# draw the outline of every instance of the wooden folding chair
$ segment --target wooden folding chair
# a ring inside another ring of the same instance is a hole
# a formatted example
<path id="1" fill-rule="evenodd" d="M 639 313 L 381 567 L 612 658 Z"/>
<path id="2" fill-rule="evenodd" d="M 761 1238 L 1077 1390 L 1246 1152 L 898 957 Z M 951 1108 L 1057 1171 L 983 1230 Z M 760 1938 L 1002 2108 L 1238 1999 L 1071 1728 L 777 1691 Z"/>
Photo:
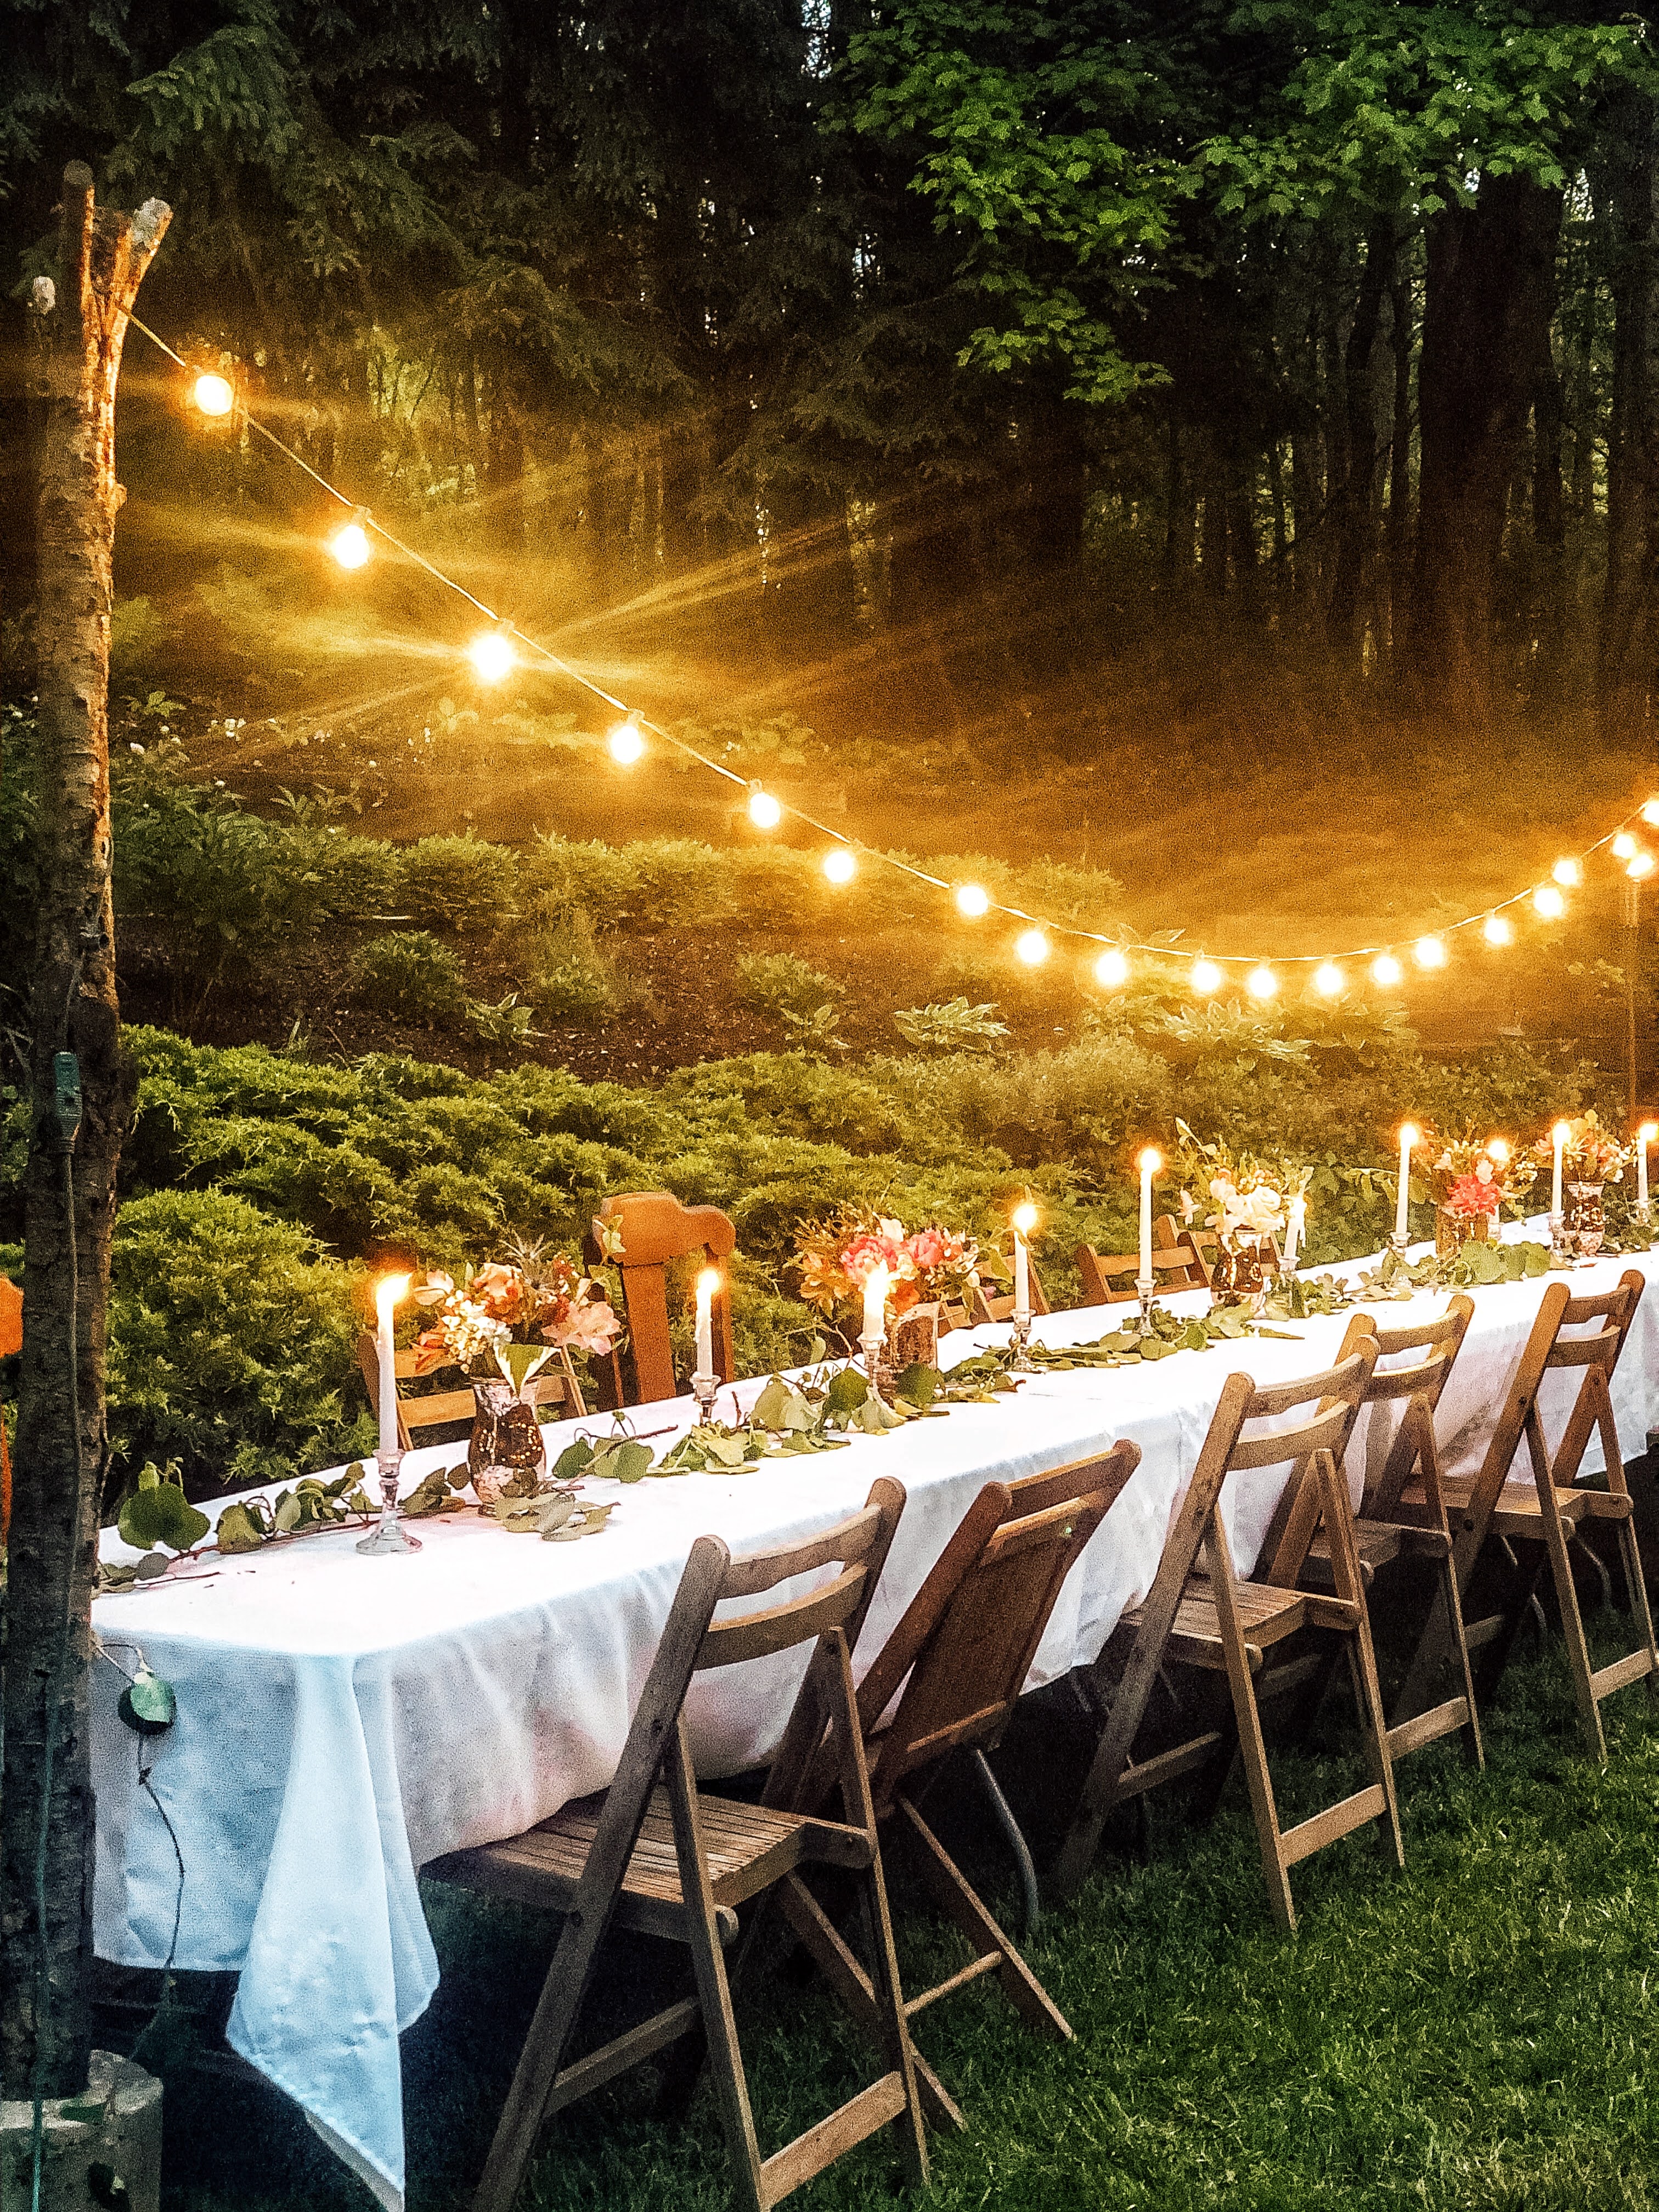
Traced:
<path id="1" fill-rule="evenodd" d="M 475 2212 L 509 2212 L 544 2118 L 702 2026 L 717 2086 L 738 2202 L 748 2212 L 768 2209 L 876 2130 L 894 2123 L 917 2179 L 927 2179 L 927 2149 L 849 1659 L 903 1506 L 902 1487 L 884 1478 L 874 1484 L 865 1508 L 819 1538 L 733 1561 L 721 1539 L 705 1535 L 695 1542 L 611 1788 L 514 1838 L 447 1856 L 424 1869 L 443 1879 L 567 1915 L 474 2202 Z M 737 1907 L 775 1890 L 787 1917 L 817 1932 L 817 1909 L 801 1875 L 813 1863 L 849 1870 L 859 1879 L 872 1929 L 868 2003 L 854 2006 L 855 2018 L 874 2028 L 886 2069 L 876 2081 L 769 2158 L 759 2152 L 722 1950 L 737 1936 Z M 814 1751 L 830 1736 L 842 1802 L 842 1820 L 721 1798 L 698 1790 L 684 1706 L 693 1675 L 809 1644 L 815 1645 L 774 1771 L 781 1794 L 794 1794 Z M 573 2062 L 567 2055 L 605 1936 L 611 1922 L 688 1946 L 696 1993 Z M 715 1608 L 834 1565 L 840 1571 L 805 1595 L 716 1622 Z"/>
<path id="2" fill-rule="evenodd" d="M 1103 1823 L 1115 1807 L 1183 1774 L 1208 1766 L 1219 1786 L 1236 1745 L 1242 1750 L 1272 1911 L 1287 1930 L 1296 1925 L 1289 1868 L 1370 1820 L 1403 1866 L 1403 1845 L 1348 1493 L 1339 1461 L 1376 1356 L 1367 1339 L 1340 1365 L 1297 1382 L 1259 1388 L 1246 1373 L 1229 1376 L 1147 1599 L 1130 1610 L 1085 1681 L 1106 1711 L 1097 1750 L 1052 1878 L 1063 1895 L 1087 1872 Z M 1373 1780 L 1367 1787 L 1285 1831 L 1279 1820 L 1254 1684 L 1267 1650 L 1307 1626 L 1332 1631 L 1342 1637 Z M 1290 1464 L 1292 1485 L 1314 1485 L 1318 1510 L 1306 1516 L 1310 1535 L 1322 1529 L 1330 1546 L 1333 1595 L 1237 1578 L 1218 1505 L 1228 1474 Z M 1226 1674 L 1233 1725 L 1212 1727 L 1137 1760 L 1133 1753 L 1154 1684 L 1168 1662 Z M 1294 1425 L 1246 1437 L 1246 1426 L 1302 1411 L 1310 1409 Z M 1108 1679 L 1109 1653 L 1120 1639 L 1128 1645 L 1127 1662 L 1114 1688 Z"/>
<path id="3" fill-rule="evenodd" d="M 1169 1289 L 1207 1287 L 1218 1244 L 1216 1233 L 1194 1223 L 1183 1224 L 1167 1214 L 1158 1217 L 1154 1224 L 1154 1243 L 1156 1250 L 1180 1255 L 1185 1270 L 1178 1284 L 1173 1274 L 1165 1282 Z"/>
<path id="4" fill-rule="evenodd" d="M 412 1395 L 396 1387 L 416 1376 L 416 1356 L 412 1347 L 394 1353 L 394 1388 L 396 1391 L 399 1446 L 405 1451 L 414 1449 L 416 1437 L 439 1427 L 472 1419 L 477 1407 L 471 1388 Z M 585 1417 L 587 1408 L 568 1350 L 560 1346 L 553 1361 L 529 1386 L 538 1406 L 557 1409 L 555 1418 Z M 367 1386 L 371 1407 L 378 1420 L 380 1385 L 378 1345 L 373 1331 L 360 1332 L 356 1346 L 358 1364 Z"/>
<path id="5" fill-rule="evenodd" d="M 1589 1749 L 1605 1765 L 1607 1753 L 1598 1705 L 1613 1691 L 1644 1679 L 1650 1698 L 1659 1702 L 1659 1662 L 1612 1403 L 1610 1383 L 1645 1285 L 1643 1274 L 1632 1267 L 1608 1292 L 1573 1297 L 1564 1282 L 1549 1282 L 1481 1468 L 1473 1477 L 1443 1476 L 1442 1487 L 1455 1522 L 1455 1557 L 1469 1650 L 1476 1656 L 1482 1695 L 1492 1689 L 1547 1561 L 1553 1577 L 1582 1731 Z M 1638 1641 L 1635 1648 L 1601 1668 L 1591 1668 L 1569 1546 L 1584 1522 L 1613 1521 Z M 1544 1375 L 1560 1369 L 1582 1370 L 1582 1378 L 1553 1461 L 1536 1402 Z M 1438 1610 L 1419 1645 L 1407 1690 L 1413 1694 L 1445 1643 L 1445 1623 Z M 1606 1465 L 1606 1489 L 1592 1488 L 1577 1480 L 1586 1447 L 1599 1430 Z M 1511 1468 L 1524 1437 L 1533 1480 L 1511 1480 Z M 1600 1324 L 1588 1335 L 1565 1337 L 1563 1330 Z M 1534 1547 L 1527 1559 L 1516 1559 L 1516 1544 Z M 1494 1609 L 1482 1610 L 1490 1590 Z"/>
<path id="6" fill-rule="evenodd" d="M 21 1350 L 22 1291 L 5 1277 L 0 1275 L 0 1357 L 13 1355 Z M 12 1497 L 12 1474 L 3 1414 L 0 1411 L 0 1553 L 8 1542 Z"/>
<path id="7" fill-rule="evenodd" d="M 1081 1243 L 1075 1248 L 1075 1260 L 1084 1283 L 1085 1303 L 1094 1304 L 1129 1302 L 1139 1297 L 1135 1285 L 1139 1273 L 1139 1254 L 1103 1255 L 1091 1244 Z M 1182 1252 L 1155 1249 L 1152 1254 L 1153 1280 L 1163 1289 L 1176 1290 L 1188 1287 L 1189 1259 Z"/>
<path id="8" fill-rule="evenodd" d="M 1029 2025 L 1062 2041 L 1072 2039 L 1068 2023 L 922 1815 L 920 1803 L 952 1753 L 964 1753 L 1000 1826 L 1020 1859 L 1030 1923 L 1036 1894 L 1029 1850 L 985 1755 L 1001 1741 L 1067 1574 L 1140 1461 L 1139 1447 L 1123 1440 L 1105 1455 L 1048 1474 L 985 1485 L 866 1674 L 857 1698 L 878 1821 L 896 1826 L 915 1847 L 923 1878 L 943 1913 L 974 1948 L 971 1963 L 906 2002 L 910 2018 L 985 1975 L 995 1972 L 1006 1996 Z M 931 2117 L 960 2126 L 957 2107 L 918 2054 L 923 2097 Z M 838 1962 L 823 1955 L 823 1931 L 811 1945 L 832 1974 Z"/>
<path id="9" fill-rule="evenodd" d="M 1015 1302 L 1012 1291 L 988 1293 L 981 1285 L 975 1285 L 969 1292 L 968 1313 L 970 1325 L 1007 1322 L 1012 1316 Z M 1052 1310 L 1036 1269 L 1028 1260 L 1030 1309 L 1033 1315 L 1047 1315 Z"/>
<path id="10" fill-rule="evenodd" d="M 621 1272 L 632 1388 L 620 1352 L 607 1355 L 614 1404 L 655 1402 L 675 1396 L 678 1389 L 671 1346 L 666 1270 L 670 1262 L 696 1258 L 710 1263 L 728 1260 L 736 1249 L 736 1229 L 727 1216 L 713 1206 L 686 1208 L 671 1192 L 655 1191 L 617 1194 L 605 1199 L 583 1245 L 587 1265 L 614 1264 Z M 714 1371 L 723 1383 L 735 1377 L 729 1285 L 724 1273 L 712 1305 Z M 622 1249 L 616 1255 L 606 1248 L 619 1233 Z"/>
<path id="11" fill-rule="evenodd" d="M 1484 1767 L 1484 1756 L 1435 1429 L 1435 1412 L 1474 1312 L 1474 1301 L 1460 1293 L 1450 1299 L 1444 1316 L 1420 1324 L 1384 1328 L 1369 1310 L 1352 1316 L 1338 1358 L 1340 1364 L 1367 1339 L 1376 1344 L 1378 1361 L 1364 1391 L 1364 1405 L 1403 1404 L 1397 1425 L 1377 1432 L 1354 1527 L 1355 1547 L 1368 1594 L 1378 1573 L 1410 1557 L 1433 1562 L 1437 1585 L 1434 1603 L 1450 1624 L 1448 1655 L 1455 1668 L 1455 1694 L 1407 1718 L 1401 1705 L 1387 1734 L 1390 1756 L 1395 1762 L 1446 1735 L 1461 1731 L 1469 1763 Z M 1306 1486 L 1287 1492 L 1262 1549 L 1270 1564 L 1265 1580 L 1279 1587 L 1298 1579 L 1314 1587 L 1331 1588 L 1332 1560 L 1328 1539 L 1304 1525 L 1315 1494 Z M 1259 1685 L 1259 1695 L 1294 1686 L 1276 1677 Z M 1422 1353 L 1407 1365 L 1385 1368 L 1379 1362 Z M 1328 1667 L 1311 1664 L 1316 1685 L 1328 1679 Z"/>

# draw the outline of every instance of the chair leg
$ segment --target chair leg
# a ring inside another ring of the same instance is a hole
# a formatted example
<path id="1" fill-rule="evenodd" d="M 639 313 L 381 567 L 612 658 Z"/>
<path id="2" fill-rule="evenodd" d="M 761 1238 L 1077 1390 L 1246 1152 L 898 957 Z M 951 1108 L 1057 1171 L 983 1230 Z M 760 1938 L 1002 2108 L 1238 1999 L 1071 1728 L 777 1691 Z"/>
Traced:
<path id="1" fill-rule="evenodd" d="M 1559 1512 L 1550 1510 L 1547 1502 L 1540 1518 L 1544 1542 L 1553 1580 L 1581 1729 L 1590 1753 L 1603 1765 L 1607 1762 L 1606 1747 L 1568 1546 L 1567 1533 Z"/>
<path id="2" fill-rule="evenodd" d="M 1453 1559 L 1449 1551 L 1441 1562 L 1443 1597 L 1452 1631 L 1452 1639 L 1468 1711 L 1468 1720 L 1461 1733 L 1466 1762 L 1484 1771 L 1485 1759 L 1474 1683 L 1473 1671 Z"/>
<path id="3" fill-rule="evenodd" d="M 1349 1671 L 1368 1765 L 1373 1781 L 1382 1792 L 1385 1808 L 1376 1822 L 1378 1842 L 1386 1851 L 1391 1847 L 1396 1865 L 1404 1868 L 1405 1856 L 1391 1758 L 1374 1656 L 1362 1628 L 1347 1644 Z"/>
<path id="4" fill-rule="evenodd" d="M 1068 2022 L 909 1800 L 901 1792 L 895 1802 L 919 1848 L 918 1857 L 923 1876 L 944 1913 L 968 1939 L 979 1958 L 999 1957 L 998 1978 L 1006 1997 L 1028 2024 L 1062 2042 L 1073 2039 Z"/>
<path id="5" fill-rule="evenodd" d="M 1644 1680 L 1650 1701 L 1659 1705 L 1659 1644 L 1656 1644 L 1655 1632 L 1640 1558 L 1639 1547 L 1633 1519 L 1628 1518 L 1619 1524 L 1619 1542 L 1633 1620 L 1639 1630 L 1651 1663 Z"/>
<path id="6" fill-rule="evenodd" d="M 743 2066 L 706 1860 L 701 1846 L 696 1805 L 696 1785 L 683 1714 L 674 1745 L 664 1763 L 664 1776 L 671 1803 L 689 1947 L 708 2045 L 708 2061 L 715 2080 L 732 2165 L 735 2193 L 744 2212 L 769 2212 L 762 2164 Z"/>
<path id="7" fill-rule="evenodd" d="M 1277 1923 L 1288 1932 L 1295 1931 L 1296 1916 L 1282 1846 L 1279 1823 L 1254 1687 L 1246 1670 L 1243 1682 L 1233 1681 L 1233 1700 L 1241 1753 L 1254 1814 L 1270 1908 Z"/>
<path id="8" fill-rule="evenodd" d="M 1027 1842 L 983 1752 L 976 1748 L 969 1755 L 969 1765 L 979 1781 L 1003 1834 L 1015 1856 L 1022 1892 L 1022 1930 L 1028 1941 L 1036 1931 L 1040 1922 L 1041 1908 L 1035 1867 Z"/>

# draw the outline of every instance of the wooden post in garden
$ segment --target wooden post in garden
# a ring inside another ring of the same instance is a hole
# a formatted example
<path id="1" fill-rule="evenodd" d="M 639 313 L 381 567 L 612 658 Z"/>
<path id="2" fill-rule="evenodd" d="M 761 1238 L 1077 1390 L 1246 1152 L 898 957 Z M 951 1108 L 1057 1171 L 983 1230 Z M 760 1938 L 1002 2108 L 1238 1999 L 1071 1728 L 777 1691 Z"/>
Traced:
<path id="1" fill-rule="evenodd" d="M 88 2083 L 92 1801 L 88 1723 L 90 1615 L 100 1493 L 108 1458 L 103 1386 L 115 1170 L 134 1103 L 133 1077 L 119 1048 L 112 908 L 107 706 L 113 527 L 123 495 L 114 475 L 114 410 L 123 343 L 135 295 L 170 218 L 167 205 L 153 199 L 135 214 L 94 209 L 93 174 L 76 162 L 65 171 L 58 277 L 37 282 L 46 412 L 40 464 L 38 578 L 40 899 L 30 1002 L 33 1117 L 26 1178 L 23 1338 L 6 1597 L 3 1786 L 0 1786 L 0 2091 L 13 2099 L 76 2096 Z M 48 2017 L 38 2049 L 37 1849 L 45 1802 Z M 71 1156 L 64 1140 L 70 1054 L 78 1062 L 82 1115 Z"/>

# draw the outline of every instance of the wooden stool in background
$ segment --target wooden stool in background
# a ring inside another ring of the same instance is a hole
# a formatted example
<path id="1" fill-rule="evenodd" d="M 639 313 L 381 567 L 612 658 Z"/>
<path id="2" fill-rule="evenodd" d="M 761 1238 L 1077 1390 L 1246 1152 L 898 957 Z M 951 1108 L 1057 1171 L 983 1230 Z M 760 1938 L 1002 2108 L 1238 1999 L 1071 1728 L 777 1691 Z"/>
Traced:
<path id="1" fill-rule="evenodd" d="M 670 1340 L 666 1269 L 670 1262 L 700 1257 L 714 1263 L 728 1260 L 736 1249 L 735 1228 L 727 1216 L 713 1206 L 687 1208 L 669 1191 L 619 1194 L 605 1200 L 584 1244 L 584 1261 L 591 1268 L 607 1261 L 620 1267 L 633 1372 L 633 1389 L 624 1390 L 620 1357 L 609 1355 L 616 1404 L 654 1402 L 673 1397 L 677 1391 Z M 735 1376 L 729 1284 L 724 1274 L 713 1306 L 714 1371 L 723 1383 Z M 606 1235 L 621 1237 L 621 1250 L 612 1257 L 605 1249 Z"/>

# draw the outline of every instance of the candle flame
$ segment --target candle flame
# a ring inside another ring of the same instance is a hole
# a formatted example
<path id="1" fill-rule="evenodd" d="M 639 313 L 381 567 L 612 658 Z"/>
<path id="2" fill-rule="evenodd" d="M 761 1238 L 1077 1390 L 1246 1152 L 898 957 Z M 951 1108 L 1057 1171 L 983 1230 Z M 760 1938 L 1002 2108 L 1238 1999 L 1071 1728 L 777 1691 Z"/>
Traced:
<path id="1" fill-rule="evenodd" d="M 1162 1155 L 1154 1148 L 1148 1147 L 1142 1150 L 1138 1158 L 1138 1164 L 1143 1174 L 1156 1174 L 1163 1165 Z"/>
<path id="2" fill-rule="evenodd" d="M 1650 1121 L 1641 1124 L 1638 1133 L 1638 1140 L 1644 1146 L 1650 1145 L 1659 1139 L 1659 1124 Z"/>
<path id="3" fill-rule="evenodd" d="M 1402 1147 L 1408 1149 L 1415 1146 L 1420 1139 L 1420 1132 L 1416 1125 L 1407 1122 L 1401 1125 L 1399 1134 Z"/>
<path id="4" fill-rule="evenodd" d="M 408 1293 L 412 1279 L 409 1273 L 381 1278 L 376 1285 L 375 1298 L 377 1311 L 382 1319 L 389 1316 L 392 1308 L 403 1300 Z"/>
<path id="5" fill-rule="evenodd" d="M 696 1290 L 699 1299 L 712 1300 L 720 1288 L 721 1278 L 718 1270 L 711 1267 L 702 1271 L 696 1279 Z"/>
<path id="6" fill-rule="evenodd" d="M 1557 1122 L 1553 1127 L 1552 1135 L 1553 1142 L 1559 1146 L 1565 1146 L 1571 1138 L 1571 1128 L 1569 1123 L 1564 1120 Z"/>
<path id="7" fill-rule="evenodd" d="M 1014 1209 L 1012 1218 L 1014 1228 L 1023 1237 L 1028 1237 L 1037 1224 L 1038 1212 L 1036 1206 L 1029 1202 L 1024 1202 Z"/>

